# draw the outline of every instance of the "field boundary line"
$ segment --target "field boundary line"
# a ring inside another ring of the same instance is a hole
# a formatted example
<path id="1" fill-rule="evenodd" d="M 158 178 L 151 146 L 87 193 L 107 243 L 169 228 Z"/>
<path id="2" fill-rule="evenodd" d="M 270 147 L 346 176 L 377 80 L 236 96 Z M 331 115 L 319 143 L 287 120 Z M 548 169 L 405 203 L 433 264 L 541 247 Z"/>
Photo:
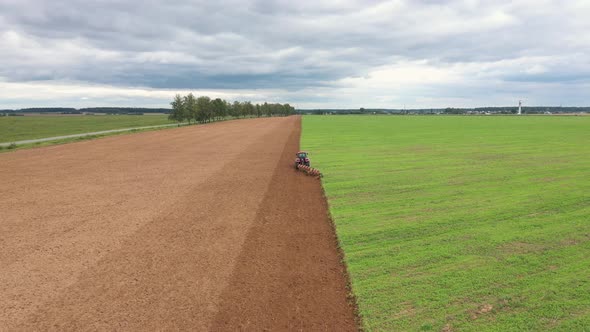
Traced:
<path id="1" fill-rule="evenodd" d="M 362 332 L 366 331 L 364 326 L 363 321 L 358 305 L 357 298 L 353 290 L 352 286 L 352 282 L 346 259 L 345 253 L 341 246 L 340 240 L 338 237 L 337 228 L 334 220 L 329 202 L 324 186 L 322 177 L 319 180 L 322 194 L 327 208 L 327 215 L 333 235 L 333 240 L 335 243 L 336 247 L 342 266 L 344 270 L 343 272 L 346 282 L 347 291 L 348 291 L 347 297 L 348 303 L 352 306 L 358 331 Z"/>

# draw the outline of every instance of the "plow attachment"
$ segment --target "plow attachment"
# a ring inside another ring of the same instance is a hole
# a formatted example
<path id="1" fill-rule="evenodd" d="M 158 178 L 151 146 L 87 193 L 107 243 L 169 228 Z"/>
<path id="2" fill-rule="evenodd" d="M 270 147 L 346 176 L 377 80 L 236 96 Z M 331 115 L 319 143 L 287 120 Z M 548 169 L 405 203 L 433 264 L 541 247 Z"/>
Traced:
<path id="1" fill-rule="evenodd" d="M 321 172 L 317 169 L 313 168 L 309 166 L 299 164 L 297 167 L 298 170 L 303 172 L 308 175 L 320 177 L 322 176 Z"/>

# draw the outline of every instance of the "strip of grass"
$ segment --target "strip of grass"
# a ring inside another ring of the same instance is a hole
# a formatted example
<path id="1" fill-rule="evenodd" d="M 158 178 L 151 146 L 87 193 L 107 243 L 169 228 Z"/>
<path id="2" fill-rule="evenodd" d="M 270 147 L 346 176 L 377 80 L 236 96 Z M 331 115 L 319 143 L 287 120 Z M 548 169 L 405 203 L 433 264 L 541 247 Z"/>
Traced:
<path id="1" fill-rule="evenodd" d="M 0 117 L 0 142 L 9 142 L 84 133 L 115 129 L 138 127 L 173 123 L 168 120 L 166 115 L 145 115 L 141 116 L 137 115 L 97 115 L 93 116 L 12 116 Z"/>
<path id="2" fill-rule="evenodd" d="M 590 179 L 590 117 L 453 117 L 351 116 L 305 116 L 303 122 L 302 147 L 311 152 L 312 164 L 324 173 L 323 181 L 365 328 L 370 331 L 430 330 L 493 331 L 531 330 L 586 331 L 590 330 Z"/>
<path id="3" fill-rule="evenodd" d="M 128 131 L 124 131 L 84 136 L 68 138 L 63 139 L 40 142 L 23 144 L 13 144 L 10 146 L 0 146 L 0 153 L 23 149 L 26 149 L 39 147 L 64 144 L 88 140 L 96 139 L 105 137 L 137 133 L 147 131 L 165 130 L 167 129 L 178 128 L 175 126 L 165 127 L 146 128 L 140 129 L 133 129 Z"/>

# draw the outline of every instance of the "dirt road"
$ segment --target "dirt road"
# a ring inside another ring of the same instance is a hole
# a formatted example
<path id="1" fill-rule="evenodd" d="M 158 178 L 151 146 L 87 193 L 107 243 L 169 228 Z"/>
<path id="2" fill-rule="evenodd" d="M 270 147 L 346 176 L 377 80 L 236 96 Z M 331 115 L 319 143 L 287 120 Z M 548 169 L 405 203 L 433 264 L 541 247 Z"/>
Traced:
<path id="1" fill-rule="evenodd" d="M 291 160 L 298 147 L 300 124 L 299 117 L 243 120 L 105 138 L 97 140 L 0 154 L 0 323 L 0 330 L 322 330 L 344 331 L 355 329 L 353 311 L 346 299 L 345 281 L 318 181 L 295 172 L 291 166 Z"/>

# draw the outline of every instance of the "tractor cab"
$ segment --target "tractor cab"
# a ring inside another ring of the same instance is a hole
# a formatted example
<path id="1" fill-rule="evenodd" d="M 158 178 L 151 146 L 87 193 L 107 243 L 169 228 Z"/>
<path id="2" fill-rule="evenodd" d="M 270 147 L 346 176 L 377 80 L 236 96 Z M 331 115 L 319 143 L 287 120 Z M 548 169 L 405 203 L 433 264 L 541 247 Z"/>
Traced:
<path id="1" fill-rule="evenodd" d="M 310 160 L 308 156 L 308 153 L 304 151 L 299 151 L 296 155 L 295 164 L 295 168 L 297 168 L 299 164 L 300 165 L 310 166 Z"/>

